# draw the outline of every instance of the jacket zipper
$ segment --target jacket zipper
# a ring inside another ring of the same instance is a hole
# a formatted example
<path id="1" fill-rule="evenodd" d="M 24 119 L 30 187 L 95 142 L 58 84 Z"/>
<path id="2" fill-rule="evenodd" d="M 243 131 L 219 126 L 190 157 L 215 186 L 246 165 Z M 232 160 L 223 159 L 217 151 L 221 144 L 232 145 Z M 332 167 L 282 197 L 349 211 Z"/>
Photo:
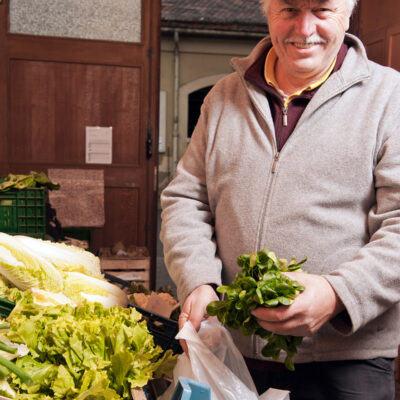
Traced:
<path id="1" fill-rule="evenodd" d="M 288 124 L 288 120 L 287 115 L 288 109 L 288 105 L 287 105 L 282 108 L 282 124 L 285 128 Z"/>
<path id="2" fill-rule="evenodd" d="M 271 171 L 273 175 L 275 173 L 280 153 L 278 151 L 274 156 L 274 158 Z"/>

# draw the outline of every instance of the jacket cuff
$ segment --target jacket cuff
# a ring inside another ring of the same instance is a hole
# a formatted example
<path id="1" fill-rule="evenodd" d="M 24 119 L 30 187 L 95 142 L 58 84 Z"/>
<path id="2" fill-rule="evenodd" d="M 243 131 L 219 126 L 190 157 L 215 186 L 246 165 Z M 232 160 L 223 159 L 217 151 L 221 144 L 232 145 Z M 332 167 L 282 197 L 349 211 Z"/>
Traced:
<path id="1" fill-rule="evenodd" d="M 350 335 L 352 331 L 352 325 L 350 317 L 347 311 L 348 310 L 344 310 L 334 317 L 329 321 L 335 330 L 336 330 L 341 334 L 347 336 L 345 335 Z"/>

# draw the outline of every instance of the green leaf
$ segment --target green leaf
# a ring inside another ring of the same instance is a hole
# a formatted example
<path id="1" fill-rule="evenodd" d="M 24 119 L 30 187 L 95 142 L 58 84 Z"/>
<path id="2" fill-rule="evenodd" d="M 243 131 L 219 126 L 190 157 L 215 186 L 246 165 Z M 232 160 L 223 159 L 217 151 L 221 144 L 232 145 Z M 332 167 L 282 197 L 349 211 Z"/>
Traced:
<path id="1" fill-rule="evenodd" d="M 286 357 L 284 363 L 287 369 L 294 372 L 295 368 L 292 358 L 288 357 Z"/>
<path id="2" fill-rule="evenodd" d="M 280 304 L 287 306 L 291 305 L 292 304 L 294 300 L 291 299 L 287 297 L 281 296 L 280 296 L 276 299 L 278 300 Z"/>
<path id="3" fill-rule="evenodd" d="M 257 265 L 257 254 L 253 253 L 250 253 L 250 267 L 253 267 Z"/>
<path id="4" fill-rule="evenodd" d="M 57 375 L 51 385 L 51 389 L 53 390 L 55 397 L 60 398 L 67 398 L 67 394 L 74 392 L 75 386 L 73 378 L 66 368 L 62 364 L 58 369 Z"/>
<path id="5" fill-rule="evenodd" d="M 279 301 L 276 297 L 275 299 L 272 299 L 265 301 L 264 305 L 268 307 L 275 307 L 279 305 Z"/>

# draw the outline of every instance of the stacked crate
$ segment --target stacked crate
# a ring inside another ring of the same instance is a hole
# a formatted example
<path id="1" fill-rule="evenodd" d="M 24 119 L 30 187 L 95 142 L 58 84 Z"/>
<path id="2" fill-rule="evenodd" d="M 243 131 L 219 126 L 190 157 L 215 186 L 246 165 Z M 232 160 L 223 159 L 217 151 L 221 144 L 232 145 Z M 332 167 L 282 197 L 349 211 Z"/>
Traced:
<path id="1" fill-rule="evenodd" d="M 136 255 L 114 255 L 106 248 L 102 248 L 99 252 L 100 263 L 102 271 L 114 276 L 127 282 L 133 282 L 140 284 L 149 289 L 150 285 L 150 259 L 147 250 L 138 252 Z"/>
<path id="2" fill-rule="evenodd" d="M 16 234 L 34 237 L 43 239 L 46 232 L 46 192 L 44 188 L 27 188 L 20 190 L 13 189 L 0 193 L 0 231 L 12 235 Z"/>

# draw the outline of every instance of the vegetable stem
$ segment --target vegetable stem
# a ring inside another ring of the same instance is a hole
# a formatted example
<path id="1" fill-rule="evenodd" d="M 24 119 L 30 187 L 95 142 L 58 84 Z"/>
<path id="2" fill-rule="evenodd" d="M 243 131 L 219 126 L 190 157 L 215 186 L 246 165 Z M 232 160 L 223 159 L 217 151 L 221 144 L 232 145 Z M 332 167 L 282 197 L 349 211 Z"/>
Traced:
<path id="1" fill-rule="evenodd" d="M 20 378 L 22 382 L 28 385 L 29 385 L 33 382 L 31 378 L 27 373 L 12 362 L 4 357 L 0 355 L 0 364 L 8 369 Z"/>
<path id="2" fill-rule="evenodd" d="M 12 347 L 8 345 L 2 341 L 0 339 L 0 350 L 4 351 L 8 353 L 15 354 L 17 352 L 17 348 L 13 347 Z"/>

